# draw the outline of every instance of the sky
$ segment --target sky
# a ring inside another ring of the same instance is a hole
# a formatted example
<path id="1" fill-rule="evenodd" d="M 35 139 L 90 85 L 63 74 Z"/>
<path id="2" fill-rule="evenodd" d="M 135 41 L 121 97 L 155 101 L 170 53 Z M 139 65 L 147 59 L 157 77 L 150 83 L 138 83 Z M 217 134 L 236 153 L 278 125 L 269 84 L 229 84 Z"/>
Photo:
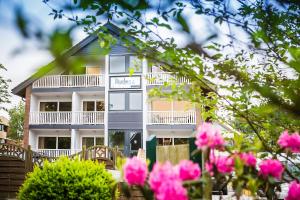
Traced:
<path id="1" fill-rule="evenodd" d="M 13 8 L 15 7 L 16 3 L 23 8 L 25 12 L 29 14 L 30 17 L 35 19 L 35 23 L 39 23 L 43 29 L 51 31 L 58 26 L 70 26 L 69 22 L 62 20 L 58 20 L 54 21 L 52 16 L 48 15 L 50 10 L 46 5 L 42 3 L 42 0 L 12 0 L 8 1 L 4 0 L 0 0 L 0 45 L 1 43 L 0 52 L 0 63 L 4 65 L 7 69 L 7 71 L 0 71 L 1 75 L 6 78 L 12 80 L 9 84 L 9 90 L 10 90 L 34 73 L 39 67 L 52 61 L 52 56 L 45 50 L 40 49 L 35 41 L 28 41 L 23 38 L 17 30 L 14 24 Z M 73 35 L 73 40 L 75 44 L 87 35 L 81 30 L 77 30 Z M 19 103 L 22 99 L 12 93 L 11 104 L 5 105 L 8 109 Z M 23 49 L 21 53 L 14 55 L 13 52 L 20 48 Z M 0 111 L 0 114 L 8 118 L 8 114 L 4 111 Z"/>

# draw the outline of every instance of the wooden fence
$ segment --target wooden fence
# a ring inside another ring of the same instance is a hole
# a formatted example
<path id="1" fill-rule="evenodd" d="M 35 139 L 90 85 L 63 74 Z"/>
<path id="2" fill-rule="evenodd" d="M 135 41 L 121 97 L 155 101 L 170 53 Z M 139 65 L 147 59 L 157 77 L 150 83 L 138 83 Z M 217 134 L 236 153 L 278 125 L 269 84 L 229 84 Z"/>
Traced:
<path id="1" fill-rule="evenodd" d="M 22 147 L 15 144 L 0 143 L 0 199 L 15 198 L 17 191 L 24 181 L 27 173 L 32 171 L 34 165 L 42 167 L 45 160 L 52 162 L 59 158 L 55 157 L 49 157 L 33 151 L 30 148 L 26 149 Z M 95 146 L 85 149 L 85 148 L 80 152 L 76 154 L 70 155 L 69 158 L 73 158 L 78 157 L 84 160 L 97 160 L 98 162 L 105 163 L 107 169 L 115 169 L 117 157 L 122 157 L 122 153 L 120 153 L 117 149 L 104 146 Z"/>
<path id="2" fill-rule="evenodd" d="M 189 159 L 190 155 L 189 150 L 189 145 L 187 144 L 182 144 L 180 145 L 176 145 L 158 146 L 156 148 L 156 157 L 157 161 L 162 163 L 166 161 L 169 161 L 173 164 L 178 164 L 180 160 Z"/>

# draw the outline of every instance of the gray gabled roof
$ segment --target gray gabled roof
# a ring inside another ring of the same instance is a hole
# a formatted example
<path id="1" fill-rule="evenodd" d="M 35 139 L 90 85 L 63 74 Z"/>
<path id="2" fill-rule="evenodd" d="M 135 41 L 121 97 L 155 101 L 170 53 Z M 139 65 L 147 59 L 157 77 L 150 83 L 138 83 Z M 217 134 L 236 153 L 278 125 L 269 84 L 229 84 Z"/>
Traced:
<path id="1" fill-rule="evenodd" d="M 97 33 L 95 33 L 88 36 L 84 39 L 72 47 L 65 51 L 62 55 L 62 57 L 68 58 L 68 57 L 72 56 L 78 52 L 89 44 L 97 39 Z M 26 88 L 39 78 L 41 75 L 37 72 L 31 76 L 24 81 L 22 82 L 12 89 L 12 93 L 21 97 L 25 97 Z M 109 22 L 104 25 L 112 35 L 117 36 L 119 36 L 120 30 L 120 28 L 113 24 Z M 47 65 L 46 64 L 45 70 L 42 75 L 45 75 L 49 73 L 53 70 L 53 66 L 55 62 L 55 60 L 54 60 Z"/>

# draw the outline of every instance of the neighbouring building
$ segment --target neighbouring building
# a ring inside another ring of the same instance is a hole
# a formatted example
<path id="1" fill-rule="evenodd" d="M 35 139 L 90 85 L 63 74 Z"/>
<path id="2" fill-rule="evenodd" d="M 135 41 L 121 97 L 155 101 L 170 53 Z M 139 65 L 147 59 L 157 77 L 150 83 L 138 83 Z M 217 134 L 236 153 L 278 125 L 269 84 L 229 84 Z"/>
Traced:
<path id="1" fill-rule="evenodd" d="M 114 45 L 109 55 L 101 56 L 101 49 L 97 40 L 97 35 L 90 35 L 79 43 L 63 53 L 66 59 L 78 56 L 85 57 L 91 56 L 96 59 L 82 66 L 83 74 L 73 74 L 57 69 L 50 72 L 42 77 L 36 78 L 32 76 L 14 88 L 13 93 L 25 99 L 26 103 L 26 112 L 24 128 L 24 146 L 30 145 L 33 150 L 45 153 L 56 152 L 51 155 L 69 154 L 81 150 L 83 146 L 104 145 L 121 149 L 126 156 L 135 155 L 139 148 L 147 149 L 157 145 L 165 145 L 188 144 L 200 119 L 193 104 L 185 101 L 171 101 L 160 98 L 148 98 L 148 92 L 154 87 L 161 86 L 175 77 L 168 72 L 162 71 L 159 67 L 149 66 L 146 59 L 140 60 L 129 49 L 122 45 L 121 41 Z M 119 38 L 119 28 L 109 22 L 106 26 L 113 36 Z M 129 66 L 138 65 L 133 75 L 129 76 Z M 177 81 L 189 85 L 190 83 L 187 79 L 181 78 Z M 155 143 L 151 144 L 154 138 Z"/>
<path id="2" fill-rule="evenodd" d="M 9 124 L 9 120 L 6 118 L 2 116 L 0 116 L 0 139 L 5 139 L 7 136 L 8 128 Z"/>

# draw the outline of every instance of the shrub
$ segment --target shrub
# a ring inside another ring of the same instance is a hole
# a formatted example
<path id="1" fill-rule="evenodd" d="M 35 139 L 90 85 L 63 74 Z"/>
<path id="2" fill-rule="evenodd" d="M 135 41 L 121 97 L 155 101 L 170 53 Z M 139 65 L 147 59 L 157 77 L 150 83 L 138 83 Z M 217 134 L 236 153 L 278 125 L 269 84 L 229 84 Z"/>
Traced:
<path id="1" fill-rule="evenodd" d="M 104 164 L 99 164 L 92 161 L 82 161 L 78 159 L 71 160 L 65 157 L 61 157 L 54 163 L 45 162 L 43 168 L 35 167 L 33 172 L 28 175 L 18 194 L 18 199 L 23 200 L 29 200 L 52 199 L 58 200 L 69 199 L 95 199 L 112 200 L 116 193 L 116 183 L 110 173 L 106 171 Z"/>

